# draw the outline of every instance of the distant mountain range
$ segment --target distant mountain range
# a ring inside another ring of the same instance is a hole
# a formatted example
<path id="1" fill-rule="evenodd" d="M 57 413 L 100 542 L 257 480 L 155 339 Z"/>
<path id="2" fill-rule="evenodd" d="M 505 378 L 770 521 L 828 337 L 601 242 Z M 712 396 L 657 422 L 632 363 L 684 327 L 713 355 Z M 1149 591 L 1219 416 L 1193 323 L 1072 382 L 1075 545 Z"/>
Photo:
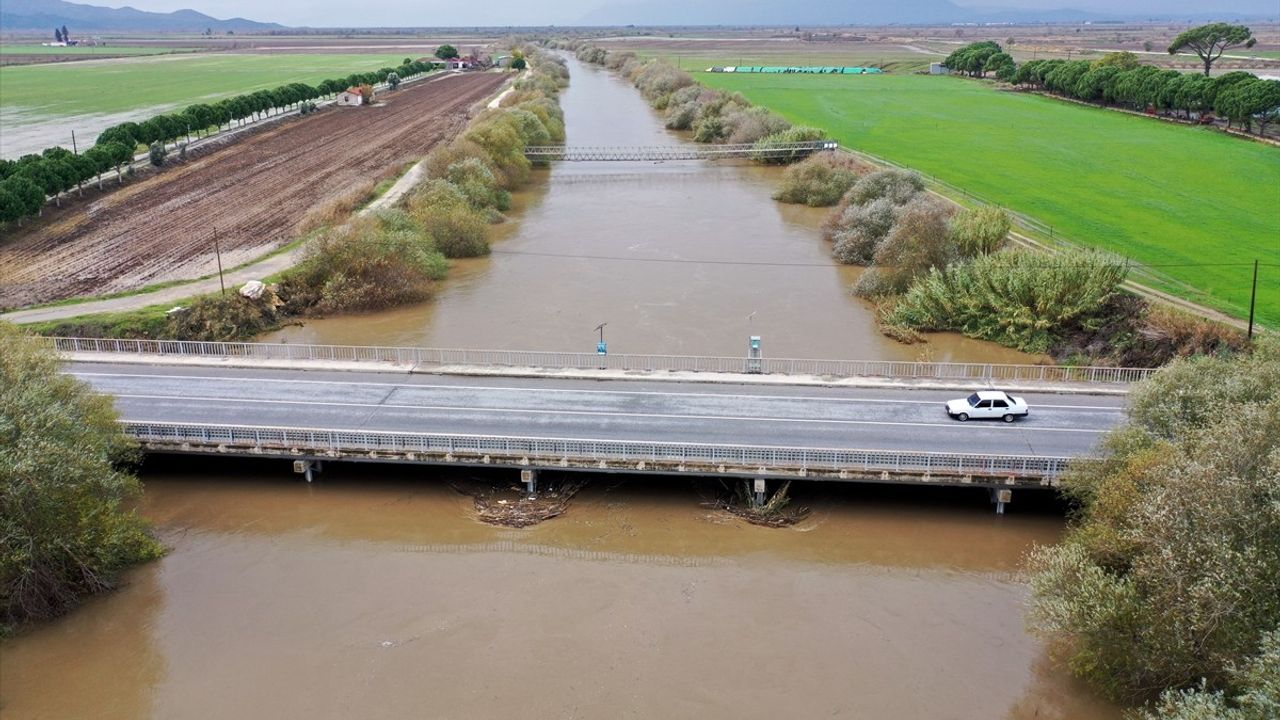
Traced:
<path id="1" fill-rule="evenodd" d="M 167 13 L 142 11 L 127 7 L 117 9 L 55 0 L 0 0 L 0 32 L 43 30 L 51 32 L 54 27 L 67 26 L 74 38 L 77 34 L 110 31 L 198 32 L 210 29 L 216 32 L 237 31 L 259 31 L 284 28 L 279 24 L 258 22 L 241 18 L 222 20 L 191 10 L 183 10 Z"/>

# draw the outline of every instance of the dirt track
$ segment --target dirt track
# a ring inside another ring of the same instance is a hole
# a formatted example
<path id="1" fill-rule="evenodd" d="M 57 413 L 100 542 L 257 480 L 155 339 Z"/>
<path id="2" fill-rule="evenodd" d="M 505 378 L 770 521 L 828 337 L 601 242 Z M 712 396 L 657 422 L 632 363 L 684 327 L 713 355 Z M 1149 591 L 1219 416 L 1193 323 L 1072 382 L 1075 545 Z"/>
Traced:
<path id="1" fill-rule="evenodd" d="M 383 104 L 364 108 L 328 107 L 316 115 L 283 123 L 134 184 L 62 210 L 46 209 L 49 218 L 0 245 L 0 307 L 21 306 L 81 295 L 118 292 L 168 280 L 193 278 L 217 271 L 211 236 L 216 225 L 225 268 L 241 264 L 291 240 L 293 227 L 311 210 L 392 169 L 417 158 L 464 127 L 468 108 L 495 91 L 507 77 L 500 73 L 445 76 L 382 95 Z"/>

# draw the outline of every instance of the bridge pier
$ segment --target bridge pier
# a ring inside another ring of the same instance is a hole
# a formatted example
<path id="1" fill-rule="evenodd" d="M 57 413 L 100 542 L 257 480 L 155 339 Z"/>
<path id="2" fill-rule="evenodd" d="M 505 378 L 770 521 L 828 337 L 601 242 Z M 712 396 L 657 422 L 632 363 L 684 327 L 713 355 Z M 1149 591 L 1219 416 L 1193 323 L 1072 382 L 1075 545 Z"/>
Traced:
<path id="1" fill-rule="evenodd" d="M 322 461 L 314 460 L 294 460 L 293 467 L 295 473 L 304 475 L 306 482 L 311 483 L 313 480 L 313 474 L 323 472 Z"/>
<path id="2" fill-rule="evenodd" d="M 758 478 L 754 480 L 754 506 L 758 508 L 765 506 L 765 497 L 767 493 L 767 481 L 763 478 Z"/>
<path id="3" fill-rule="evenodd" d="M 526 486 L 526 490 L 530 497 L 536 496 L 537 486 L 537 479 L 539 471 L 536 469 L 521 469 L 521 480 Z"/>
<path id="4" fill-rule="evenodd" d="M 1012 500 L 1012 489 L 990 488 L 990 494 L 991 502 L 996 505 L 996 515 L 1003 515 L 1005 510 L 1005 505 Z"/>

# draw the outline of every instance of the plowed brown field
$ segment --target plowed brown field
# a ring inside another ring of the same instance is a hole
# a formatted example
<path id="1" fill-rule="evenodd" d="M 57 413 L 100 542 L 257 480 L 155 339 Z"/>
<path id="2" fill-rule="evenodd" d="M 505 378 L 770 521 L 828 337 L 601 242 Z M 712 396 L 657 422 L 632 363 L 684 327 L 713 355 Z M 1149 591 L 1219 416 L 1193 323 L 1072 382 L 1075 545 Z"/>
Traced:
<path id="1" fill-rule="evenodd" d="M 381 95 L 379 105 L 355 108 L 329 107 L 312 116 L 287 121 L 144 180 L 73 207 L 45 211 L 51 218 L 0 244 L 0 307 L 16 307 L 81 295 L 119 292 L 169 280 L 193 278 L 217 272 L 212 237 L 216 226 L 224 268 L 246 262 L 292 240 L 292 230 L 311 208 L 323 205 L 395 167 L 422 157 L 436 144 L 455 135 L 466 124 L 468 108 L 495 91 L 506 78 L 501 73 L 449 75 Z"/>

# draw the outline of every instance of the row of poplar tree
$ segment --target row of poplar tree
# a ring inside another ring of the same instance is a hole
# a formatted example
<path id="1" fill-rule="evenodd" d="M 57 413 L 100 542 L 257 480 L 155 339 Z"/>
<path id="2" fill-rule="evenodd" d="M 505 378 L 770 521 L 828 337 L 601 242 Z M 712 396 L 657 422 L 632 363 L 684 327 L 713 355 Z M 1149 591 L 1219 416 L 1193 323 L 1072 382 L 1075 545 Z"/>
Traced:
<path id="1" fill-rule="evenodd" d="M 94 180 L 101 187 L 103 174 L 115 170 L 118 182 L 122 182 L 124 166 L 131 167 L 139 146 L 153 148 L 152 157 L 163 159 L 166 144 L 190 141 L 192 133 L 199 135 L 287 110 L 295 105 L 304 111 L 314 107 L 313 100 L 334 95 L 350 87 L 384 82 L 394 88 L 401 80 L 429 71 L 433 64 L 406 58 L 401 66 L 325 80 L 314 86 L 296 83 L 228 98 L 214 103 L 192 105 L 179 112 L 158 115 L 142 122 L 126 122 L 108 128 L 101 133 L 92 147 L 80 153 L 57 146 L 13 160 L 0 160 L 0 223 L 19 222 L 28 217 L 39 215 L 49 197 L 59 204 L 62 194 Z"/>

